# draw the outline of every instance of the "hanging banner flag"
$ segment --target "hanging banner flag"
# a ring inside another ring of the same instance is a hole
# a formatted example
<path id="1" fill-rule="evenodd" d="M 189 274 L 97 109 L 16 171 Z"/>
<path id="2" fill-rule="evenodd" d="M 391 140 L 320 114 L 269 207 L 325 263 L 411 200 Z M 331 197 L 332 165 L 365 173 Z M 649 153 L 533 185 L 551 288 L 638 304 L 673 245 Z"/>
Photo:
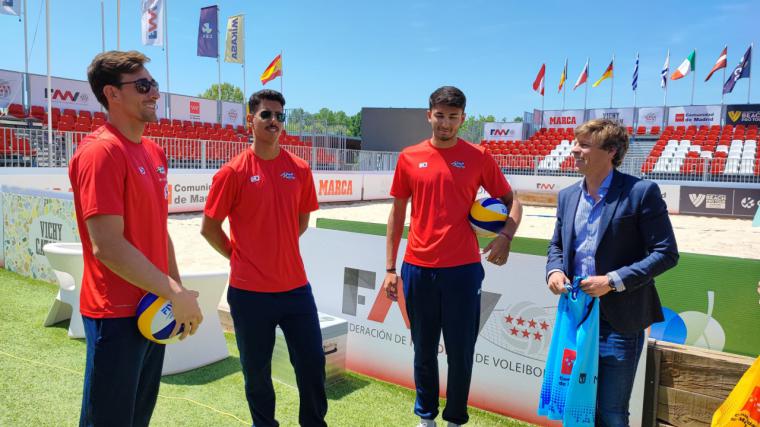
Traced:
<path id="1" fill-rule="evenodd" d="M 637 90 L 638 80 L 639 60 L 639 54 L 637 53 L 636 57 L 635 66 L 632 79 L 632 90 L 635 91 Z"/>
<path id="2" fill-rule="evenodd" d="M 666 56 L 666 59 L 661 72 L 661 87 L 665 89 L 667 88 L 667 76 L 669 72 L 669 49 L 668 52 Z"/>
<path id="3" fill-rule="evenodd" d="M 544 96 L 544 91 L 545 69 L 545 64 L 542 65 L 534 81 L 532 86 L 534 91 L 539 92 L 541 96 Z"/>
<path id="4" fill-rule="evenodd" d="M 558 89 L 558 93 L 561 92 L 567 77 L 568 60 L 566 59 L 564 68 L 560 78 L 560 81 Z"/>
<path id="5" fill-rule="evenodd" d="M 704 82 L 707 82 L 716 71 L 727 67 L 727 46 L 724 48 L 714 66 L 706 77 Z"/>
<path id="6" fill-rule="evenodd" d="M 226 46 L 225 53 L 225 62 L 244 64 L 245 61 L 244 56 L 244 16 L 242 15 L 228 17 L 227 28 Z"/>
<path id="7" fill-rule="evenodd" d="M 581 85 L 587 82 L 588 76 L 589 61 L 587 59 L 586 63 L 581 73 L 577 79 L 573 89 L 574 90 Z"/>
<path id="8" fill-rule="evenodd" d="M 736 66 L 728 80 L 724 83 L 723 94 L 730 93 L 733 89 L 737 81 L 742 78 L 750 78 L 751 58 L 751 54 L 752 46 L 750 46 L 746 52 L 742 57 L 739 64 Z"/>
<path id="9" fill-rule="evenodd" d="M 218 6 L 209 6 L 201 9 L 199 22 L 197 52 L 197 56 L 210 57 L 216 58 L 219 56 L 218 47 Z"/>
<path id="10" fill-rule="evenodd" d="M 282 76 L 282 59 L 280 54 L 272 61 L 262 74 L 260 78 L 262 85 L 264 85 L 270 81 L 278 77 Z"/>
<path id="11" fill-rule="evenodd" d="M 694 50 L 679 66 L 676 70 L 671 76 L 671 80 L 675 80 L 680 79 L 688 75 L 690 71 L 695 71 L 695 59 L 696 51 Z"/>
<path id="12" fill-rule="evenodd" d="M 611 78 L 613 77 L 614 61 L 614 60 L 610 62 L 610 63 L 603 74 L 602 75 L 592 86 L 593 87 L 598 87 L 600 83 L 606 79 Z"/>
<path id="13" fill-rule="evenodd" d="M 19 16 L 20 14 L 20 8 L 21 0 L 0 0 L 0 13 L 3 14 Z"/>
<path id="14" fill-rule="evenodd" d="M 164 20 L 164 0 L 141 0 L 141 37 L 143 45 L 163 46 Z"/>
<path id="15" fill-rule="evenodd" d="M 22 93 L 23 83 L 23 74 L 21 73 L 10 71 L 0 70 L 0 108 L 7 108 L 12 103 L 16 103 L 20 104 L 23 103 L 23 97 Z"/>

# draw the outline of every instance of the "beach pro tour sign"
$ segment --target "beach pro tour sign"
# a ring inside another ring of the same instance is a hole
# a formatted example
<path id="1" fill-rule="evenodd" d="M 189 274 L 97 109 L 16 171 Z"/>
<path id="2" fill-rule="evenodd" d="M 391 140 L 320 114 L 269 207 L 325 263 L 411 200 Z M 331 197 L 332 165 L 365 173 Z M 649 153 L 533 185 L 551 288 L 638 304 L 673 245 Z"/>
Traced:
<path id="1" fill-rule="evenodd" d="M 543 112 L 543 121 L 542 127 L 549 128 L 575 128 L 584 122 L 584 115 L 585 111 L 581 109 L 577 110 L 547 110 Z"/>

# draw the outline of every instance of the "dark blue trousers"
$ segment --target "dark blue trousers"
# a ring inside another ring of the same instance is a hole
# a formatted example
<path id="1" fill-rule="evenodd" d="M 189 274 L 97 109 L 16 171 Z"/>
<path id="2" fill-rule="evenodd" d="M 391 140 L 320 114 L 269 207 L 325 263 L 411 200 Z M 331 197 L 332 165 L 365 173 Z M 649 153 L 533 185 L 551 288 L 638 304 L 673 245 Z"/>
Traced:
<path id="1" fill-rule="evenodd" d="M 635 333 L 622 333 L 615 331 L 605 319 L 600 318 L 600 327 L 599 363 L 597 397 L 596 425 L 604 427 L 625 427 L 629 425 L 629 404 L 636 370 L 643 347 L 645 334 L 643 330 Z"/>
<path id="2" fill-rule="evenodd" d="M 437 355 L 440 338 L 442 332 L 446 350 L 448 367 L 447 402 L 443 414 L 443 419 L 456 424 L 465 424 L 468 420 L 467 405 L 470 387 L 475 345 L 478 334 L 480 315 L 480 293 L 484 270 L 480 263 L 446 268 L 429 268 L 403 263 L 401 272 L 414 349 L 414 374 L 416 389 L 415 414 L 424 419 L 435 419 L 438 414 L 439 378 Z"/>
<path id="3" fill-rule="evenodd" d="M 317 310 L 311 288 L 309 284 L 290 291 L 275 293 L 252 292 L 229 287 L 228 296 L 245 383 L 246 397 L 255 427 L 275 427 L 280 425 L 275 418 L 275 394 L 271 377 L 271 362 L 276 336 L 276 326 L 280 326 L 287 344 L 291 362 L 294 368 L 299 392 L 299 422 L 301 426 L 322 427 L 327 425 L 324 420 L 327 410 L 327 401 L 325 391 L 325 359 Z"/>
<path id="4" fill-rule="evenodd" d="M 80 426 L 148 426 L 157 399 L 161 377 L 165 346 L 145 339 L 138 330 L 135 317 L 123 318 L 94 319 L 82 315 L 86 339 L 86 363 L 80 421 Z"/>

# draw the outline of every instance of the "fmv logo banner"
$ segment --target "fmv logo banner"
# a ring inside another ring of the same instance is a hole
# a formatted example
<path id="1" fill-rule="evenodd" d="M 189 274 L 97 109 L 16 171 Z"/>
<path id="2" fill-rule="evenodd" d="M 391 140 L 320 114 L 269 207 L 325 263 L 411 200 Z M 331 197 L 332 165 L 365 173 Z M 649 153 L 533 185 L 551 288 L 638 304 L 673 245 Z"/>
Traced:
<path id="1" fill-rule="evenodd" d="M 498 141 L 511 140 L 519 140 L 523 139 L 523 133 L 524 125 L 520 122 L 492 122 L 490 123 L 484 123 L 484 128 L 483 139 L 492 141 L 494 140 Z"/>
<path id="2" fill-rule="evenodd" d="M 50 96 L 53 108 L 95 111 L 100 111 L 100 105 L 91 90 L 88 82 L 76 80 L 65 79 L 53 77 L 51 80 L 52 87 L 48 89 L 46 76 L 34 75 L 30 75 L 31 99 L 31 105 L 41 105 L 46 106 L 48 96 Z"/>

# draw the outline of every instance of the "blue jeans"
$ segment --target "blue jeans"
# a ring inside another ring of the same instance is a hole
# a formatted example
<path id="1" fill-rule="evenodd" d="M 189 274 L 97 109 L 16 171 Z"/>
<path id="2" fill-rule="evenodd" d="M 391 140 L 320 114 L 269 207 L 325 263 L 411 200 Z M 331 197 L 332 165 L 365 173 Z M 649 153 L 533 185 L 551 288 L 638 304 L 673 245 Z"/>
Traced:
<path id="1" fill-rule="evenodd" d="M 82 316 L 86 339 L 86 363 L 80 421 L 80 426 L 148 426 L 157 399 L 161 377 L 165 346 L 145 339 L 138 331 L 136 317 L 98 319 Z"/>
<path id="2" fill-rule="evenodd" d="M 271 362 L 276 336 L 276 326 L 280 326 L 286 341 L 291 362 L 294 368 L 299 394 L 299 422 L 302 427 L 327 427 L 324 420 L 327 410 L 327 402 L 325 390 L 325 363 L 319 319 L 311 287 L 307 285 L 286 292 L 268 293 L 242 290 L 230 286 L 228 290 L 228 301 L 235 331 L 245 383 L 245 391 L 254 427 L 276 427 L 280 425 L 275 418 L 275 394 L 271 377 Z"/>
<path id="3" fill-rule="evenodd" d="M 461 266 L 445 268 L 429 268 L 417 266 L 404 262 L 401 272 L 414 350 L 414 375 L 416 390 L 414 413 L 424 419 L 433 419 L 438 415 L 439 393 L 438 350 L 441 333 L 443 334 L 447 357 L 448 369 L 447 403 L 443 413 L 443 419 L 456 424 L 464 424 L 468 421 L 467 404 L 470 387 L 474 355 L 480 320 L 480 293 L 484 270 L 480 262 Z"/>
<path id="4" fill-rule="evenodd" d="M 644 344 L 644 331 L 626 334 L 615 331 L 605 319 L 600 318 L 599 370 L 598 375 L 596 426 L 608 427 L 629 426 L 629 402 L 637 366 Z"/>

